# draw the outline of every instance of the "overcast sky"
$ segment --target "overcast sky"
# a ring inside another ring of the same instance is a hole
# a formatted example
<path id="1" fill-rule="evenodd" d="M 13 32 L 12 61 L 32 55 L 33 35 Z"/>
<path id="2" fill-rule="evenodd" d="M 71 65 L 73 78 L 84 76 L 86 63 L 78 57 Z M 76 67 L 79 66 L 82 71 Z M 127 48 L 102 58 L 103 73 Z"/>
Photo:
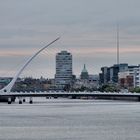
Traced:
<path id="1" fill-rule="evenodd" d="M 66 50 L 72 53 L 73 57 L 73 74 L 79 75 L 85 63 L 89 74 L 96 74 L 100 72 L 100 67 L 105 66 L 110 66 L 116 63 L 116 27 L 118 22 L 120 30 L 120 63 L 139 64 L 140 56 L 140 0 L 0 0 L 0 76 L 13 76 L 22 65 L 26 59 L 38 50 L 57 37 L 61 35 L 61 39 L 54 44 L 48 49 L 44 51 L 29 65 L 21 76 L 46 77 L 54 77 L 55 71 L 55 55 L 62 50 Z"/>

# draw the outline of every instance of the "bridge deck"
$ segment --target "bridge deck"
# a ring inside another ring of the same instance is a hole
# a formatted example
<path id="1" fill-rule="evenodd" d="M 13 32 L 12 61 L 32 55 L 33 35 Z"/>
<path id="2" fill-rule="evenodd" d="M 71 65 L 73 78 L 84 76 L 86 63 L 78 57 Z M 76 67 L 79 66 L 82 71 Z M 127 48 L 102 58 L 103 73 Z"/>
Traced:
<path id="1" fill-rule="evenodd" d="M 101 97 L 103 96 L 110 97 L 114 96 L 112 97 L 140 97 L 140 93 L 107 93 L 103 92 L 105 93 L 97 92 L 29 92 L 31 93 L 24 92 L 26 93 L 21 92 L 17 93 L 19 92 L 11 92 L 13 93 L 6 94 L 2 93 L 4 94 L 0 94 L 0 96 L 6 96 L 11 97 L 9 96 L 20 97 L 45 97 L 50 96 L 57 97 L 61 97 L 66 96 L 64 97 L 68 96 L 66 97 L 71 96 L 82 96 L 86 97 L 90 96 L 92 97 L 96 96 L 94 97 Z"/>

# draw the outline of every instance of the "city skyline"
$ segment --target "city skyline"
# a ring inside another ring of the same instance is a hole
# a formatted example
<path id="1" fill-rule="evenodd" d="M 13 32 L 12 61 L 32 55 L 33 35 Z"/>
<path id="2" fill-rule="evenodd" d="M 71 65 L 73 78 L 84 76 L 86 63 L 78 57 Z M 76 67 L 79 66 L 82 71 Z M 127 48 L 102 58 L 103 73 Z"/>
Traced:
<path id="1" fill-rule="evenodd" d="M 0 66 L 1 64 L 0 75 L 3 76 L 13 76 L 28 57 L 32 55 L 35 51 L 44 46 L 51 40 L 55 38 L 59 35 L 61 36 L 61 40 L 45 51 L 37 58 L 34 61 L 26 70 L 23 74 L 28 76 L 39 77 L 41 76 L 54 78 L 55 70 L 55 54 L 63 50 L 66 50 L 72 53 L 73 57 L 73 70 L 74 74 L 79 75 L 82 69 L 84 64 L 86 64 L 88 72 L 91 74 L 97 74 L 102 66 L 110 66 L 116 63 L 116 45 L 117 47 L 116 38 L 116 26 L 119 22 L 120 32 L 120 63 L 127 63 L 136 65 L 139 64 L 140 43 L 139 39 L 140 35 L 139 25 L 140 21 L 140 8 L 139 10 L 140 1 L 138 0 L 130 1 L 132 0 L 108 0 L 104 1 L 100 0 L 91 0 L 83 1 L 85 0 L 70 1 L 60 0 L 59 2 L 55 0 L 51 1 L 45 0 L 36 1 L 32 0 L 28 1 L 7 0 L 5 1 L 1 1 L 0 10 L 0 16 L 1 20 L 0 25 Z"/>

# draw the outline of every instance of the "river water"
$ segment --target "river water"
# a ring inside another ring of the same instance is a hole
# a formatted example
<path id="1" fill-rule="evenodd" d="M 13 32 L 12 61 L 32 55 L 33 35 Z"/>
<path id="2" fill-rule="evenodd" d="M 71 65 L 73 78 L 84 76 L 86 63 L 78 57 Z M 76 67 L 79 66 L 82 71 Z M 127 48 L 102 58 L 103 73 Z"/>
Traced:
<path id="1" fill-rule="evenodd" d="M 17 101 L 11 105 L 4 103 L 0 103 L 0 140 L 140 140 L 140 102 L 115 101 L 95 100 L 80 100 L 74 99 L 76 100 L 68 99 L 51 99 L 39 98 L 35 100 L 33 105 L 26 103 L 19 105 Z"/>

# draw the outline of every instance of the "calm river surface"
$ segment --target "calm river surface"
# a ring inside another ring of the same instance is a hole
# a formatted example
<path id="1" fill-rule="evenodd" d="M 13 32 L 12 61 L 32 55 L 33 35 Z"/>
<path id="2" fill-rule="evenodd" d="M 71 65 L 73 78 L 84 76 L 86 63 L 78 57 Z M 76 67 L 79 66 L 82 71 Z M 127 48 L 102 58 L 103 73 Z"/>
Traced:
<path id="1" fill-rule="evenodd" d="M 40 99 L 35 99 L 34 104 L 31 105 L 27 103 L 20 105 L 17 102 L 11 105 L 4 103 L 0 103 L 0 140 L 140 140 L 140 102 L 115 101 L 93 100 L 82 100 L 60 99 L 52 99 L 38 98 Z"/>

